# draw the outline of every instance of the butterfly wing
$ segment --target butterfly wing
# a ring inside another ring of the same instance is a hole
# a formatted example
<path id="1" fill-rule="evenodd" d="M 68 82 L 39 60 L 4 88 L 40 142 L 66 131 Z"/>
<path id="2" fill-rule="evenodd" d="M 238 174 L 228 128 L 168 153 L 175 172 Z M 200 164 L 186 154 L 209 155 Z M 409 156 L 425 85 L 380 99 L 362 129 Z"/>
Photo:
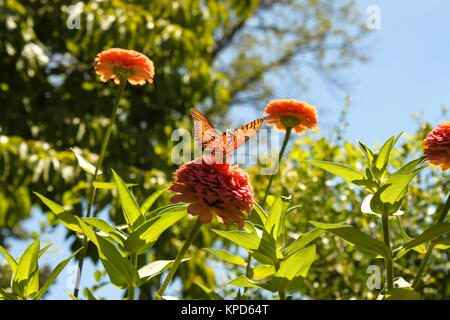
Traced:
<path id="1" fill-rule="evenodd" d="M 213 156 L 218 151 L 225 157 L 229 157 L 233 152 L 236 149 L 250 139 L 259 129 L 265 120 L 260 118 L 234 130 L 224 133 L 214 128 L 212 124 L 196 109 L 191 109 L 191 115 L 194 120 L 193 134 L 196 141 L 202 145 L 202 151 L 208 150 Z"/>
<path id="2" fill-rule="evenodd" d="M 226 133 L 227 137 L 226 138 L 226 152 L 228 153 L 232 152 L 236 149 L 242 145 L 252 137 L 260 128 L 264 121 L 264 118 L 259 118 L 241 127 L 235 129 Z"/>
<path id="3" fill-rule="evenodd" d="M 202 146 L 202 151 L 209 150 L 214 154 L 214 150 L 220 150 L 224 147 L 221 145 L 222 141 L 222 134 L 219 130 L 215 129 L 211 123 L 196 109 L 191 109 L 191 115 L 194 121 L 194 125 L 193 130 L 194 139 Z"/>

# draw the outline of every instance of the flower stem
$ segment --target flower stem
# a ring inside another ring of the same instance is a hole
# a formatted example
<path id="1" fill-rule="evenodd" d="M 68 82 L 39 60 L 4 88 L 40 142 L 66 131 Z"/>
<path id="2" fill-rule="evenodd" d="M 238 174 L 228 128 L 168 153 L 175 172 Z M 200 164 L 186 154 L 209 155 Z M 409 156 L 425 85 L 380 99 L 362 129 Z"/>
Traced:
<path id="1" fill-rule="evenodd" d="M 390 254 L 390 256 L 385 258 L 386 275 L 387 279 L 387 288 L 388 292 L 392 290 L 393 288 L 393 279 L 394 277 L 393 272 L 393 268 L 392 253 L 390 244 L 389 227 L 389 213 L 385 212 L 387 213 L 382 213 L 382 221 L 383 233 L 384 243 L 388 249 Z"/>
<path id="2" fill-rule="evenodd" d="M 282 300 L 286 300 L 286 295 L 283 289 L 281 289 L 278 291 L 279 297 L 279 299 Z"/>
<path id="3" fill-rule="evenodd" d="M 133 284 L 134 285 L 130 285 L 128 291 L 128 299 L 130 300 L 134 300 L 135 298 L 135 285 Z M 136 253 L 132 253 L 131 256 L 131 262 L 135 268 L 136 266 L 137 268 L 137 255 Z"/>
<path id="4" fill-rule="evenodd" d="M 292 128 L 286 128 L 286 132 L 281 149 L 279 155 L 278 162 L 278 166 L 279 166 L 288 142 L 290 137 Z M 273 180 L 276 175 L 276 173 L 275 173 L 271 175 L 271 176 L 264 195 L 263 201 L 263 205 L 265 205 L 266 200 L 270 190 Z"/>
<path id="5" fill-rule="evenodd" d="M 98 160 L 95 167 L 94 175 L 91 181 L 90 188 L 90 198 L 87 210 L 86 217 L 90 217 L 94 202 L 95 201 L 96 189 L 94 186 L 94 181 L 96 181 L 105 153 L 111 134 L 112 130 L 117 114 L 117 112 L 121 97 L 124 91 L 126 84 L 126 79 L 121 79 L 118 91 L 111 116 L 109 122 L 108 126 L 104 135 L 100 152 Z M 73 296 L 78 297 L 80 282 L 84 259 L 87 252 L 87 248 L 89 240 L 85 236 L 81 247 L 83 248 L 80 254 L 76 282 Z"/>
<path id="6" fill-rule="evenodd" d="M 156 294 L 155 299 L 157 300 L 161 300 L 166 289 L 168 285 L 172 279 L 180 263 L 196 236 L 199 231 L 202 224 L 199 217 L 197 219 L 189 235 L 181 249 L 177 255 L 175 260 L 169 272 L 162 285 Z"/>
<path id="7" fill-rule="evenodd" d="M 425 255 L 421 262 L 420 266 L 412 285 L 412 288 L 416 289 L 420 282 L 423 276 L 428 263 L 431 257 L 433 249 L 434 249 L 435 245 L 431 242 L 429 243 L 428 243 Z M 443 223 L 449 211 L 450 207 L 450 192 L 445 203 L 445 204 L 440 212 L 440 213 L 436 222 L 436 225 Z"/>

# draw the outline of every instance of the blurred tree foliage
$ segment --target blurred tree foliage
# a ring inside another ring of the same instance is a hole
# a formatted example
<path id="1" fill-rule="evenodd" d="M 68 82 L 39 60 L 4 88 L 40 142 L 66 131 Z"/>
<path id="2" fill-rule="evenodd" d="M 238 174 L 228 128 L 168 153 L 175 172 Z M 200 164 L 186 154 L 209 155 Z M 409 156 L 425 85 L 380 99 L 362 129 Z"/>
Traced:
<path id="1" fill-rule="evenodd" d="M 176 166 L 170 161 L 171 149 L 178 142 L 170 140 L 173 129 L 180 127 L 191 128 L 188 109 L 196 106 L 209 116 L 224 115 L 230 106 L 249 105 L 262 108 L 273 95 L 273 81 L 302 85 L 302 71 L 309 67 L 332 83 L 337 72 L 355 62 L 367 60 L 358 49 L 359 42 L 367 33 L 363 25 L 364 19 L 355 7 L 355 1 L 297 0 L 222 0 L 198 0 L 88 1 L 84 2 L 50 1 L 0 0 L 0 239 L 17 234 L 20 221 L 28 217 L 32 206 L 42 205 L 31 191 L 37 191 L 82 215 L 88 184 L 86 175 L 77 165 L 71 147 L 79 148 L 86 158 L 95 162 L 116 89 L 112 83 L 100 83 L 93 70 L 95 54 L 110 47 L 132 48 L 148 55 L 155 62 L 156 74 L 153 85 L 127 87 L 104 163 L 104 181 L 111 181 L 110 167 L 130 182 L 139 184 L 133 191 L 140 202 L 154 190 L 167 182 Z M 300 166 L 295 169 L 311 178 L 302 185 L 318 189 L 302 192 L 300 185 L 292 184 L 291 192 L 303 202 L 308 201 L 310 215 L 317 211 L 324 213 L 341 203 L 334 196 L 344 194 L 328 188 L 322 173 Z M 183 293 L 185 297 L 194 297 L 202 291 L 191 285 L 195 279 L 214 288 L 215 278 L 213 270 L 204 263 L 209 254 L 197 249 L 197 255 L 179 272 L 183 279 Z M 185 237 L 186 219 L 164 234 L 155 250 L 149 254 L 149 259 L 174 257 Z M 315 159 L 353 159 L 346 143 L 347 151 L 323 138 L 317 142 Z M 100 191 L 97 196 L 96 213 L 106 208 L 111 219 L 118 224 L 123 223 L 110 191 Z M 345 278 L 337 276 L 328 291 L 317 288 L 319 298 L 336 298 L 333 294 L 351 286 Z M 204 227 L 196 247 L 212 246 L 215 239 Z M 292 232 L 304 231 L 306 220 L 292 221 Z M 347 195 L 354 212 L 359 199 L 357 195 Z M 263 186 L 265 177 L 254 176 L 256 189 Z M 141 290 L 141 297 L 148 297 L 154 287 Z M 295 147 L 291 155 L 306 156 L 299 147 Z M 75 249 L 81 243 L 69 232 Z M 55 223 L 53 215 L 48 214 L 49 224 Z M 353 269 L 355 259 L 346 259 Z M 319 279 L 312 279 L 312 288 Z M 326 207 L 319 210 L 324 200 Z M 90 257 L 96 259 L 93 249 Z M 322 268 L 335 268 L 327 264 Z M 329 282 L 320 279 L 321 285 Z"/>

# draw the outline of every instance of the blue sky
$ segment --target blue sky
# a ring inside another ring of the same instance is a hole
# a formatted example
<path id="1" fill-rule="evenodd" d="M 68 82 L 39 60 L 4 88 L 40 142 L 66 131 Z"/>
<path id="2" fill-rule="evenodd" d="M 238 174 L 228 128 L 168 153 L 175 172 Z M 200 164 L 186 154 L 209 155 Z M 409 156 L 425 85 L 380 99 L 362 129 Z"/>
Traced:
<path id="1" fill-rule="evenodd" d="M 423 112 L 423 119 L 431 121 L 436 125 L 445 120 L 440 118 L 442 106 L 450 104 L 450 42 L 447 38 L 450 30 L 450 1 L 442 0 L 400 0 L 390 0 L 378 1 L 358 0 L 357 5 L 363 13 L 372 4 L 380 7 L 381 29 L 372 31 L 362 47 L 372 60 L 368 63 L 356 65 L 348 71 L 346 79 L 351 83 L 346 92 L 342 92 L 341 99 L 326 93 L 320 85 L 313 86 L 307 95 L 320 110 L 326 110 L 323 121 L 326 125 L 336 121 L 340 108 L 332 108 L 337 104 L 342 106 L 345 94 L 349 94 L 352 102 L 348 116 L 349 125 L 345 137 L 351 141 L 361 140 L 369 145 L 382 141 L 403 131 L 407 134 L 413 134 L 417 128 L 417 123 L 411 116 L 413 112 Z"/>
<path id="2" fill-rule="evenodd" d="M 378 5 L 381 10 L 381 29 L 373 31 L 364 44 L 364 51 L 372 58 L 369 63 L 356 65 L 344 73 L 345 78 L 350 84 L 345 92 L 341 92 L 337 95 L 330 93 L 325 85 L 311 74 L 313 82 L 300 98 L 294 88 L 282 91 L 292 95 L 276 98 L 293 98 L 307 101 L 316 106 L 320 112 L 321 130 L 324 135 L 336 122 L 344 102 L 345 95 L 349 94 L 352 102 L 348 116 L 349 125 L 345 137 L 351 141 L 360 140 L 371 146 L 403 131 L 407 134 L 413 134 L 417 128 L 417 124 L 410 114 L 414 112 L 423 112 L 423 119 L 430 121 L 435 125 L 448 119 L 440 118 L 442 105 L 450 105 L 450 43 L 448 36 L 450 29 L 450 0 L 389 0 L 379 1 L 357 0 L 357 6 L 364 13 L 369 5 Z M 64 240 L 64 229 L 61 225 L 51 234 L 44 235 L 43 239 L 54 243 L 53 248 L 59 248 L 59 252 L 49 253 L 43 256 L 45 262 L 53 265 L 70 255 L 70 250 Z M 47 299 L 66 299 L 69 297 L 63 291 L 73 275 L 70 269 L 66 269 L 61 274 Z M 39 231 L 39 220 L 43 218 L 39 211 L 34 210 L 32 216 L 24 225 L 28 231 Z M 114 299 L 121 298 L 121 291 L 110 285 L 99 291 L 99 295 Z M 92 284 L 95 267 L 89 261 L 85 266 L 82 284 Z M 28 244 L 21 241 L 8 241 L 13 256 L 19 256 Z M 245 115 L 246 120 L 253 120 L 250 112 Z"/>

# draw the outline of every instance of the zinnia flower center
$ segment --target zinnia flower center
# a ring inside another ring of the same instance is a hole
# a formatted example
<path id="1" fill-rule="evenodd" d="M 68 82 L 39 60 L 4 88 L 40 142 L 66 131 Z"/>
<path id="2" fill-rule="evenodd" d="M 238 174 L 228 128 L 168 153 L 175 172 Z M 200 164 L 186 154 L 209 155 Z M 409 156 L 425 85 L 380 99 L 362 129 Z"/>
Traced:
<path id="1" fill-rule="evenodd" d="M 281 117 L 280 120 L 283 125 L 287 128 L 290 128 L 288 129 L 298 126 L 300 122 L 300 120 L 294 117 L 288 116 L 284 117 Z"/>

